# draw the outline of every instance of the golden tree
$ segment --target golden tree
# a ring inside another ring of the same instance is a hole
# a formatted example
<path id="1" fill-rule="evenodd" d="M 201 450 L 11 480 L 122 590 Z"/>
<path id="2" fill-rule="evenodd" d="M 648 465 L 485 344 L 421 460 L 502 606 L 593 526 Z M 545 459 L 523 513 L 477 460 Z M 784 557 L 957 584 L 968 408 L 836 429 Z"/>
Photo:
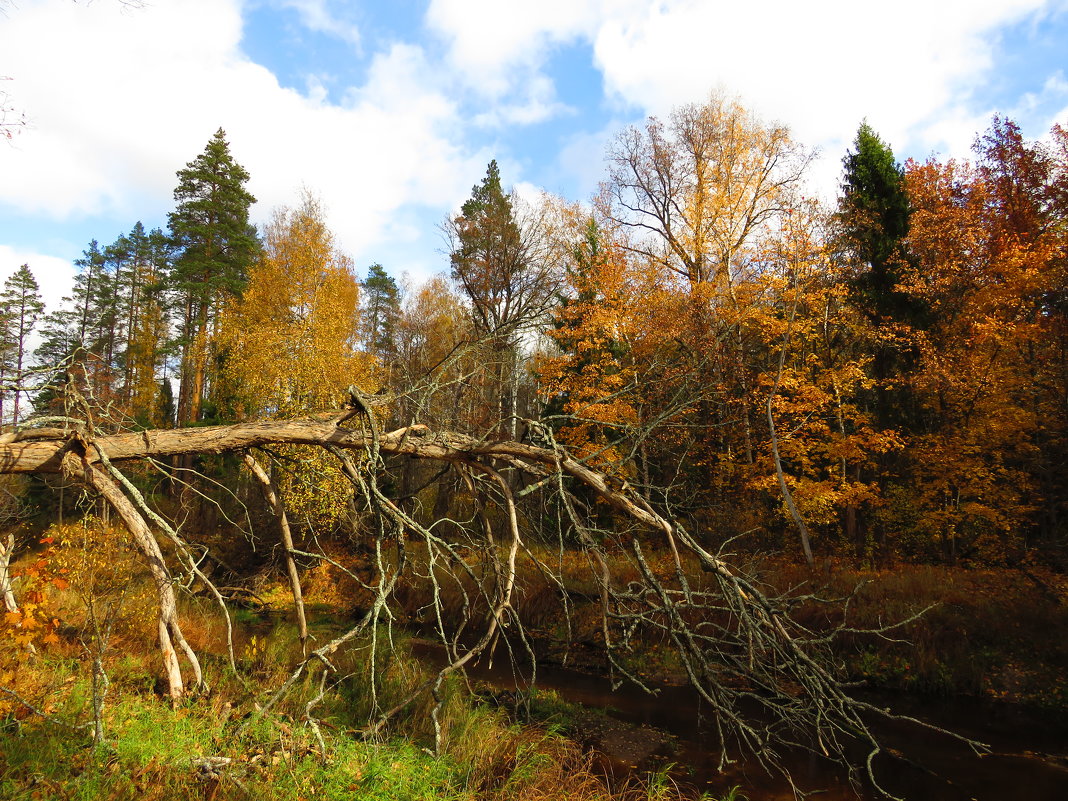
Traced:
<path id="1" fill-rule="evenodd" d="M 352 269 L 352 260 L 335 246 L 319 201 L 306 192 L 298 209 L 279 208 L 265 229 L 263 252 L 252 267 L 246 292 L 225 309 L 220 340 L 224 357 L 222 396 L 233 406 L 231 410 L 239 419 L 290 416 L 340 406 L 352 384 L 370 392 L 375 379 L 373 359 L 359 351 L 359 285 Z M 317 451 L 287 454 L 295 458 L 293 466 L 282 473 L 280 484 L 291 510 L 308 525 L 333 526 L 345 512 L 350 488 L 332 460 Z"/>
<path id="2" fill-rule="evenodd" d="M 706 429 L 696 455 L 699 462 L 723 467 L 726 473 L 746 473 L 754 460 L 754 416 L 757 403 L 753 392 L 754 304 L 759 295 L 759 277 L 753 270 L 755 250 L 766 231 L 776 228 L 791 202 L 809 159 L 782 125 L 765 123 L 733 98 L 713 93 L 705 103 L 677 107 L 666 122 L 651 117 L 643 129 L 631 126 L 618 137 L 608 153 L 609 177 L 598 203 L 601 215 L 626 233 L 625 247 L 648 264 L 678 274 L 688 291 L 686 347 L 702 362 L 703 382 L 711 391 L 695 411 Z M 740 419 L 738 434 L 718 424 L 725 419 Z"/>
<path id="3" fill-rule="evenodd" d="M 986 559 L 1003 557 L 1033 512 L 1037 489 L 1027 467 L 1034 457 L 1034 438 L 1050 421 L 1041 418 L 1034 404 L 1033 352 L 1041 346 L 1047 321 L 1034 302 L 1047 290 L 1057 247 L 1048 237 L 1002 236 L 1006 217 L 995 201 L 997 188 L 986 174 L 968 163 L 928 161 L 924 164 L 909 163 L 905 181 L 915 209 L 908 243 L 917 262 L 907 289 L 930 305 L 934 322 L 920 337 L 920 366 L 913 381 L 929 425 L 911 444 L 910 457 L 919 481 L 913 504 L 918 513 L 915 529 L 941 548 L 945 557 L 954 560 L 972 553 Z"/>
<path id="4" fill-rule="evenodd" d="M 226 394 L 239 417 L 282 416 L 336 406 L 344 399 L 347 386 L 355 383 L 366 388 L 373 372 L 371 360 L 357 349 L 359 333 L 359 286 L 349 257 L 337 249 L 324 220 L 321 204 L 306 192 L 298 209 L 278 209 L 265 229 L 263 253 L 250 270 L 249 285 L 241 298 L 231 303 L 224 313 L 222 337 Z"/>

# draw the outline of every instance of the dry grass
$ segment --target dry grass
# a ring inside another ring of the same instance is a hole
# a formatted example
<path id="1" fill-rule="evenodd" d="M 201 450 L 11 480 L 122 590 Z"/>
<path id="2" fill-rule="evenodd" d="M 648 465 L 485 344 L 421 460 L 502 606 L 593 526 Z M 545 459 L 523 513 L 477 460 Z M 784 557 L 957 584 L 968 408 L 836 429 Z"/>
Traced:
<path id="1" fill-rule="evenodd" d="M 1068 595 L 1059 590 L 1056 576 L 1037 577 L 1032 571 L 1005 569 L 971 569 L 905 564 L 877 570 L 861 570 L 844 561 L 828 561 L 814 575 L 804 567 L 784 560 L 766 559 L 760 566 L 761 578 L 773 585 L 841 597 L 857 591 L 849 607 L 848 624 L 857 628 L 873 628 L 907 618 L 928 607 L 932 607 L 915 622 L 889 635 L 897 642 L 870 636 L 849 635 L 842 638 L 836 648 L 854 677 L 878 686 L 947 694 L 978 694 L 1053 707 L 1068 707 Z M 816 631 L 824 631 L 844 620 L 837 607 L 809 604 L 799 611 L 802 621 Z"/>

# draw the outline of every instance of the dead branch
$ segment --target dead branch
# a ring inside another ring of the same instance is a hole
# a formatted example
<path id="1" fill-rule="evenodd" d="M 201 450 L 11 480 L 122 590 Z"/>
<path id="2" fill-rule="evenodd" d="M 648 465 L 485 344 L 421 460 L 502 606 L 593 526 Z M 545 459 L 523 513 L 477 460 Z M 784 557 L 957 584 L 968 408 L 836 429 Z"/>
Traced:
<path id="1" fill-rule="evenodd" d="M 392 619 L 388 602 L 409 564 L 404 541 L 409 534 L 424 544 L 438 630 L 450 663 L 403 702 L 379 713 L 374 732 L 422 692 L 436 693 L 444 677 L 492 650 L 497 641 L 513 647 L 502 631 L 508 625 L 526 642 L 512 605 L 524 532 L 516 501 L 537 492 L 552 494 L 593 565 L 600 596 L 602 642 L 614 672 L 641 684 L 621 657 L 643 633 L 661 634 L 673 643 L 691 683 L 714 710 L 724 764 L 736 750 L 750 753 L 770 768 L 778 767 L 783 746 L 807 748 L 847 763 L 847 748 L 859 739 L 874 756 L 880 748 L 870 726 L 871 715 L 893 716 L 851 696 L 828 651 L 828 638 L 810 633 L 791 616 L 800 598 L 766 594 L 756 582 L 732 567 L 723 553 L 708 550 L 677 521 L 630 487 L 577 460 L 545 433 L 540 446 L 507 440 L 489 440 L 412 425 L 387 433 L 380 432 L 372 410 L 355 402 L 349 410 L 301 420 L 268 421 L 227 426 L 105 435 L 94 437 L 90 448 L 76 435 L 0 444 L 0 472 L 52 472 L 60 470 L 102 494 L 123 518 L 149 563 L 160 599 L 160 641 L 174 698 L 185 689 L 172 642 L 184 649 L 200 681 L 198 666 L 178 628 L 170 574 L 142 516 L 107 472 L 116 462 L 199 453 L 219 453 L 277 444 L 322 446 L 334 454 L 373 519 L 376 576 L 363 584 L 373 592 L 371 608 L 345 633 L 307 655 L 265 705 L 264 712 L 278 702 L 316 662 L 332 674 L 331 655 L 357 636 L 370 631 L 372 671 L 378 621 Z M 464 543 L 447 541 L 384 494 L 377 482 L 387 454 L 455 464 L 482 505 L 475 532 L 460 527 Z M 447 627 L 437 569 L 442 565 L 462 594 L 463 608 Z M 596 529 L 592 514 L 575 493 L 580 487 L 616 510 L 612 530 Z M 473 620 L 477 600 L 486 616 L 472 646 L 461 647 L 460 632 Z M 670 555 L 668 568 L 654 566 L 645 551 L 660 540 Z M 683 557 L 696 560 L 704 570 L 701 586 L 693 586 L 684 568 Z M 638 578 L 624 581 L 614 574 L 621 560 L 628 560 Z M 492 502 L 504 516 L 503 524 L 485 515 L 485 504 Z M 389 566 L 383 553 L 395 546 L 397 561 Z M 489 576 L 478 576 L 476 566 L 490 569 Z M 359 418 L 359 427 L 337 426 Z M 525 476 L 533 483 L 519 488 Z"/>
<path id="2" fill-rule="evenodd" d="M 255 458 L 247 451 L 243 456 L 243 461 L 260 485 L 265 499 L 278 520 L 286 558 L 287 571 L 294 602 L 302 651 L 307 654 L 308 632 L 302 593 L 299 576 L 294 558 L 294 544 L 285 507 L 268 474 Z"/>

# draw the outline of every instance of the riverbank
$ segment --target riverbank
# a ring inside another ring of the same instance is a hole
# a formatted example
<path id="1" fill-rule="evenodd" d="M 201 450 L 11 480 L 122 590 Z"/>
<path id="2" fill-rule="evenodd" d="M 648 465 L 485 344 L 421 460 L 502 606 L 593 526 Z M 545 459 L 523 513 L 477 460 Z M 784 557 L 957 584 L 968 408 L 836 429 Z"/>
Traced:
<path id="1" fill-rule="evenodd" d="M 998 569 L 899 564 L 871 570 L 844 559 L 823 559 L 814 571 L 783 556 L 740 554 L 730 561 L 769 595 L 786 593 L 793 599 L 791 616 L 816 638 L 832 636 L 828 645 L 847 679 L 869 689 L 940 698 L 963 697 L 997 700 L 1057 715 L 1068 714 L 1068 576 L 1037 565 Z M 514 611 L 541 661 L 596 673 L 606 672 L 599 591 L 591 564 L 577 553 L 532 547 L 529 559 L 520 563 Z M 635 676 L 669 684 L 687 683 L 671 639 L 656 629 L 640 630 L 616 656 Z M 407 586 L 397 595 L 406 623 L 427 631 L 436 626 L 435 591 L 445 620 L 459 618 L 468 599 L 479 599 L 473 585 L 460 593 L 444 582 L 437 590 L 428 583 Z M 711 584 L 694 559 L 682 561 L 691 586 L 699 590 Z M 667 576 L 675 570 L 669 553 L 651 553 L 647 562 L 656 573 Z M 620 585 L 637 572 L 634 565 L 622 559 L 608 566 Z M 533 566 L 538 562 L 552 566 L 553 581 Z"/>
<path id="2" fill-rule="evenodd" d="M 749 801 L 794 801 L 794 786 L 778 772 L 767 772 L 758 762 L 736 751 L 723 763 L 711 709 L 691 687 L 649 680 L 650 694 L 631 685 L 615 686 L 603 673 L 543 664 L 536 669 L 536 686 L 530 687 L 530 667 L 498 659 L 476 662 L 468 671 L 487 703 L 509 709 L 514 718 L 554 726 L 595 753 L 605 774 L 619 778 L 663 773 L 693 798 L 704 792 L 721 799 L 741 791 Z M 872 765 L 882 787 L 900 798 L 948 801 L 996 801 L 1025 797 L 1032 801 L 1059 801 L 1068 796 L 1068 723 L 1043 710 L 1011 704 L 996 699 L 944 698 L 886 691 L 865 691 L 864 700 L 987 744 L 990 752 L 980 755 L 954 736 L 905 721 L 872 720 L 885 748 Z M 883 798 L 861 771 L 853 771 L 804 749 L 781 751 L 780 762 L 797 786 L 828 801 L 873 801 Z M 436 666 L 443 662 L 442 647 L 430 641 L 413 640 L 413 652 Z M 867 752 L 856 750 L 851 757 L 861 765 Z"/>
<path id="3" fill-rule="evenodd" d="M 374 689 L 368 682 L 368 643 L 348 652 L 314 710 L 322 742 L 307 723 L 307 704 L 319 694 L 318 673 L 306 679 L 274 714 L 259 719 L 258 707 L 299 656 L 285 585 L 272 580 L 254 588 L 271 609 L 238 613 L 235 643 L 239 672 L 229 673 L 219 618 L 211 602 L 188 601 L 182 615 L 192 646 L 206 656 L 212 692 L 171 710 L 159 695 L 151 618 L 135 603 L 104 656 L 111 686 L 105 705 L 106 748 L 93 750 L 83 726 L 90 721 L 91 701 L 84 620 L 70 613 L 60 641 L 4 676 L 33 709 L 12 698 L 3 699 L 0 798 L 240 798 L 309 798 L 451 798 L 665 799 L 677 781 L 685 793 L 729 797 L 740 785 L 752 801 L 771 801 L 792 790 L 749 762 L 719 765 L 719 748 L 705 727 L 709 710 L 684 684 L 670 641 L 646 635 L 633 640 L 633 649 L 620 655 L 630 670 L 660 690 L 654 697 L 631 688 L 612 693 L 601 648 L 597 598 L 587 565 L 562 554 L 564 585 L 551 586 L 534 570 L 521 571 L 516 609 L 540 662 L 537 693 L 516 695 L 515 672 L 524 668 L 498 647 L 496 669 L 508 672 L 513 685 L 481 675 L 484 665 L 473 665 L 469 674 L 488 683 L 472 697 L 458 676 L 447 681 L 440 719 L 443 745 L 436 756 L 429 695 L 412 704 L 381 738 L 364 739 L 372 696 L 384 709 L 427 678 L 428 672 L 407 657 L 406 627 L 426 626 L 426 588 L 411 584 L 396 594 L 394 651 L 380 649 Z M 870 629 L 932 607 L 887 638 L 843 632 L 834 651 L 847 673 L 878 694 L 876 703 L 914 714 L 994 745 L 995 755 L 978 760 L 967 750 L 910 732 L 884 731 L 895 754 L 880 756 L 880 767 L 913 788 L 914 798 L 1018 798 L 1011 785 L 1039 775 L 1051 790 L 1029 789 L 1028 799 L 1066 798 L 1068 740 L 1063 729 L 1066 623 L 1063 584 L 1056 575 L 1037 571 L 988 571 L 906 566 L 878 572 L 827 562 L 814 574 L 780 558 L 746 559 L 743 569 L 762 586 L 792 587 L 797 617 L 817 636 L 840 626 Z M 325 642 L 362 602 L 358 593 L 319 567 L 306 578 L 312 635 Z M 802 786 L 823 791 L 826 799 L 855 797 L 847 773 L 804 754 L 787 765 Z M 847 613 L 814 599 L 851 595 Z M 669 569 L 668 557 L 655 553 L 650 560 L 657 570 Z M 462 597 L 444 594 L 444 614 Z"/>
<path id="4" fill-rule="evenodd" d="M 403 633 L 396 631 L 389 649 L 380 641 L 373 675 L 369 668 L 370 643 L 365 640 L 336 655 L 328 681 L 315 669 L 267 714 L 262 708 L 300 654 L 294 628 L 274 617 L 246 616 L 238 628 L 236 672 L 230 670 L 220 650 L 218 623 L 206 612 L 188 631 L 203 655 L 213 686 L 173 707 L 160 694 L 155 675 L 156 654 L 122 641 L 107 658 L 108 688 L 98 717 L 104 740 L 93 743 L 93 691 L 73 625 L 66 636 L 4 675 L 9 692 L 0 698 L 0 798 L 81 801 L 108 799 L 221 801 L 227 799 L 370 801 L 493 801 L 672 801 L 681 797 L 657 778 L 609 782 L 594 754 L 553 728 L 516 721 L 506 710 L 472 698 L 459 675 L 442 683 L 436 716 L 430 694 L 422 694 L 380 732 L 371 734 L 367 726 L 377 713 L 407 697 L 432 674 L 409 654 Z M 325 634 L 333 624 L 319 623 L 316 634 Z"/>

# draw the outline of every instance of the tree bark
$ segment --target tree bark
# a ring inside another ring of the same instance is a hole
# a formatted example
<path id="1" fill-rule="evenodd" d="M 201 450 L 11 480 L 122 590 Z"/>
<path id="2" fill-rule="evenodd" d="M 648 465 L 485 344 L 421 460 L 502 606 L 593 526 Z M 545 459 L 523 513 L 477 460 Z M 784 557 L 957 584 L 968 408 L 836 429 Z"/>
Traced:
<path id="1" fill-rule="evenodd" d="M 143 517 L 114 481 L 97 462 L 86 454 L 78 455 L 68 448 L 62 457 L 61 464 L 64 474 L 87 485 L 101 495 L 118 514 L 144 556 L 154 583 L 159 604 L 158 635 L 171 698 L 176 701 L 185 693 L 185 684 L 175 646 L 179 647 L 191 665 L 198 687 L 203 683 L 201 668 L 195 653 L 185 640 L 178 621 L 176 599 L 171 575 L 155 537 Z"/>
<path id="2" fill-rule="evenodd" d="M 0 540 L 0 593 L 3 597 L 4 605 L 7 612 L 16 613 L 18 608 L 11 586 L 9 569 L 10 559 L 14 551 L 15 542 L 13 534 L 8 534 L 6 541 Z"/>

